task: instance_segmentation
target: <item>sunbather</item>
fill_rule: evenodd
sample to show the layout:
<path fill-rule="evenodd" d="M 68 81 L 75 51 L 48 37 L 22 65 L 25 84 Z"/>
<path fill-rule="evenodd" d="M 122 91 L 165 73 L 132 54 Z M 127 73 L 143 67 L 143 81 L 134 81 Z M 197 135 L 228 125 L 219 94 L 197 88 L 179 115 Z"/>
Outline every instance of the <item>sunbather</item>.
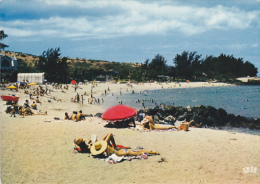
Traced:
<path fill-rule="evenodd" d="M 71 120 L 72 120 L 76 121 L 77 119 L 76 120 L 77 114 L 76 110 L 75 112 L 74 110 L 73 113 L 71 116 Z"/>
<path fill-rule="evenodd" d="M 26 108 L 24 108 L 22 112 L 23 112 L 23 115 L 34 115 L 34 112 L 28 107 Z"/>
<path fill-rule="evenodd" d="M 74 140 L 74 145 L 75 143 L 78 147 L 79 145 L 79 148 L 74 148 L 77 150 L 82 153 L 90 153 L 90 149 L 92 144 L 92 141 L 91 140 L 87 141 L 87 140 L 82 138 L 78 138 Z"/>
<path fill-rule="evenodd" d="M 35 102 L 36 100 L 36 103 L 41 103 L 38 96 L 37 95 Z"/>
<path fill-rule="evenodd" d="M 65 112 L 65 118 L 63 119 L 68 120 L 72 119 L 71 118 L 68 114 L 69 113 Z"/>
<path fill-rule="evenodd" d="M 32 109 L 33 109 L 37 110 L 37 106 L 34 100 L 32 106 L 31 104 Z"/>
<path fill-rule="evenodd" d="M 146 114 L 146 115 L 142 122 L 142 125 L 144 129 L 148 129 L 152 130 L 155 129 L 154 124 L 155 126 L 155 122 L 154 122 L 152 117 L 147 113 Z"/>
<path fill-rule="evenodd" d="M 113 154 L 115 154 L 118 156 L 133 156 L 140 155 L 146 152 L 146 153 L 155 155 L 159 155 L 159 153 L 154 151 L 147 151 L 143 150 L 133 151 L 129 149 L 125 148 L 118 149 L 115 142 L 114 137 L 111 133 L 109 134 L 108 134 L 99 141 L 96 142 L 92 145 L 90 150 L 92 155 L 94 156 L 103 155 L 105 152 L 105 156 L 107 156 L 107 157 Z"/>
<path fill-rule="evenodd" d="M 79 152 L 84 153 L 90 153 L 94 156 L 103 155 L 105 152 L 106 156 L 109 156 L 114 153 L 118 156 L 133 156 L 140 155 L 146 152 L 146 153 L 155 155 L 159 155 L 159 153 L 154 151 L 147 151 L 143 150 L 135 151 L 130 150 L 130 147 L 118 146 L 116 144 L 114 138 L 114 137 L 111 133 L 106 135 L 101 139 L 102 140 L 95 142 L 90 141 L 92 140 L 87 141 L 86 139 L 80 138 L 75 139 L 74 142 L 80 148 L 76 148 Z"/>
<path fill-rule="evenodd" d="M 83 114 L 81 110 L 80 110 L 76 117 L 77 122 L 78 121 L 82 121 L 81 120 L 85 119 L 85 115 Z"/>

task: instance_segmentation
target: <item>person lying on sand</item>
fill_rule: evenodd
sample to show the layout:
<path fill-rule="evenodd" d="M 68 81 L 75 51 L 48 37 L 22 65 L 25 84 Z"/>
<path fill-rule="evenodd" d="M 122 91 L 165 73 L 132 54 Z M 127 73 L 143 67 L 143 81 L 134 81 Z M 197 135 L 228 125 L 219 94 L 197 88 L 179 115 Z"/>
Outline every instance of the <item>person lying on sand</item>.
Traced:
<path fill-rule="evenodd" d="M 92 145 L 90 150 L 92 155 L 95 156 L 100 156 L 104 155 L 107 157 L 113 154 L 115 154 L 118 156 L 133 156 L 140 155 L 146 152 L 146 153 L 154 155 L 159 155 L 161 154 L 155 151 L 149 151 L 143 150 L 133 151 L 129 149 L 126 148 L 118 149 L 115 142 L 113 134 L 109 133 L 111 134 L 108 134 L 99 141 L 96 142 Z"/>
<path fill-rule="evenodd" d="M 22 114 L 25 115 L 34 115 L 34 113 L 28 106 L 26 109 L 25 107 L 22 111 Z"/>
<path fill-rule="evenodd" d="M 150 127 L 149 121 L 150 120 L 145 118 L 141 121 L 142 129 L 147 129 L 152 130 L 157 129 L 160 130 L 164 130 L 176 128 L 176 126 L 170 125 L 162 125 L 156 124 L 152 125 L 152 129 L 151 128 L 147 128 L 148 126 Z"/>
<path fill-rule="evenodd" d="M 150 116 L 149 115 L 147 112 L 145 117 L 141 122 L 142 128 L 145 129 L 153 130 L 155 129 L 164 130 L 169 129 L 176 128 L 176 126 L 167 125 L 169 126 L 167 126 L 155 124 L 155 122 L 154 122 L 152 117 Z M 190 122 L 186 122 L 189 123 L 189 124 L 193 122 L 193 120 Z"/>
<path fill-rule="evenodd" d="M 47 111 L 46 111 L 43 113 L 40 109 L 39 112 L 38 111 L 36 115 L 47 115 Z"/>
<path fill-rule="evenodd" d="M 79 151 L 81 153 L 90 153 L 90 149 L 92 145 L 93 144 L 91 140 L 87 141 L 87 140 L 82 138 L 78 138 L 74 140 L 74 144 L 78 146 L 79 147 L 75 147 L 74 149 Z"/>
<path fill-rule="evenodd" d="M 79 138 L 75 139 L 74 142 L 76 145 L 80 147 L 80 152 L 86 153 L 90 153 L 94 156 L 101 156 L 105 154 L 107 157 L 113 154 L 114 153 L 118 156 L 133 156 L 140 155 L 146 152 L 146 153 L 154 155 L 160 155 L 160 153 L 153 151 L 147 151 L 143 150 L 135 151 L 130 150 L 130 147 L 119 146 L 124 148 L 117 148 L 120 147 L 116 145 L 113 134 L 109 133 L 111 134 L 106 134 L 101 140 L 93 143 L 90 139 L 90 141 L 85 140 L 87 139 Z"/>

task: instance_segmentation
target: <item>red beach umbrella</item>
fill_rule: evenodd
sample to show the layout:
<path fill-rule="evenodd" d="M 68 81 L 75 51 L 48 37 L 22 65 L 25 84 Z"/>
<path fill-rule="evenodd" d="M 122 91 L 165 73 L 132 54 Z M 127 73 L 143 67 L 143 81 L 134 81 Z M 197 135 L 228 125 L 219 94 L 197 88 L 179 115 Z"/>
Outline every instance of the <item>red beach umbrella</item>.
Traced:
<path fill-rule="evenodd" d="M 137 111 L 135 109 L 128 106 L 122 105 L 117 105 L 112 107 L 111 107 L 104 112 L 102 116 L 103 121 L 104 120 L 107 120 L 112 121 L 121 120 L 135 116 L 137 113 Z"/>
<path fill-rule="evenodd" d="M 77 81 L 73 80 L 72 79 L 71 84 L 76 84 L 76 82 Z"/>
<path fill-rule="evenodd" d="M 17 102 L 19 98 L 19 97 L 8 95 L 2 95 L 1 97 L 3 101 L 12 101 Z"/>

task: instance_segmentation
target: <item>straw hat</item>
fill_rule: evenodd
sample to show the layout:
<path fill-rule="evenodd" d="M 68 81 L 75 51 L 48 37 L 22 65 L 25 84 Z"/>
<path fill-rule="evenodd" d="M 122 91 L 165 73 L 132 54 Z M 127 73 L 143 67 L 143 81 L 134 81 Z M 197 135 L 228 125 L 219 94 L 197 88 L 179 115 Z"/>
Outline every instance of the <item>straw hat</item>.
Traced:
<path fill-rule="evenodd" d="M 91 147 L 90 152 L 91 150 L 92 155 L 98 155 L 102 153 L 106 150 L 107 146 L 107 142 L 103 140 L 102 140 L 95 142 Z"/>

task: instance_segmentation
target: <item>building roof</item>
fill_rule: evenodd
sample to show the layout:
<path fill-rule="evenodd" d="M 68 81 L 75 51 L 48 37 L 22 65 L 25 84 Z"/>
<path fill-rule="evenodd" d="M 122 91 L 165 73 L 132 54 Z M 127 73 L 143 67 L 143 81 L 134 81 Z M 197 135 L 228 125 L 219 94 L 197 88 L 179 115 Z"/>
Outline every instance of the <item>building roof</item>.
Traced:
<path fill-rule="evenodd" d="M 166 78 L 170 76 L 161 75 L 156 76 L 160 78 Z"/>
<path fill-rule="evenodd" d="M 100 75 L 95 78 L 107 78 L 105 76 L 101 75 Z"/>

